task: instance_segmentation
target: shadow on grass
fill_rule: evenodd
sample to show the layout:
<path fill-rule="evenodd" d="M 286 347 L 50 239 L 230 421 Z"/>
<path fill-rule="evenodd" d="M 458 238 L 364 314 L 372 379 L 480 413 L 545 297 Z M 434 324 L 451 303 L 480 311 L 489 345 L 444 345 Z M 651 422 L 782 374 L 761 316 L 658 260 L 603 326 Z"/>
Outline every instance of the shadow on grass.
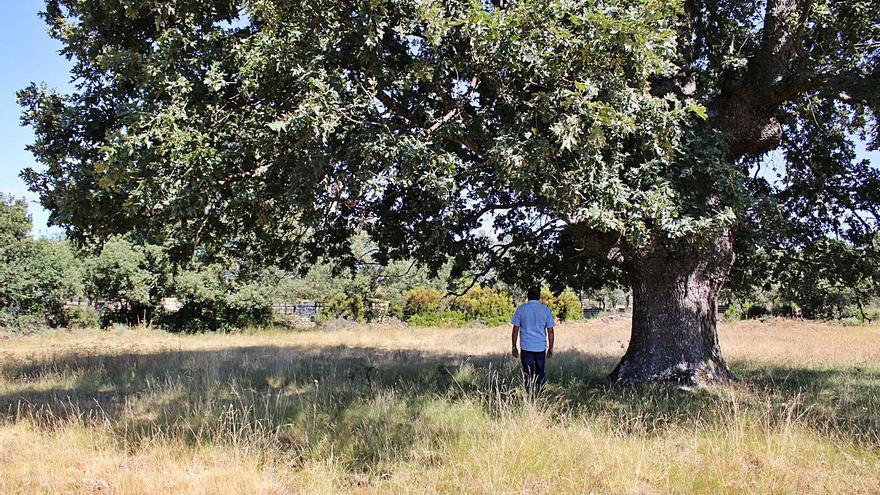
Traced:
<path fill-rule="evenodd" d="M 260 451 L 279 450 L 296 459 L 320 459 L 332 454 L 349 460 L 352 469 L 374 470 L 384 462 L 411 455 L 414 445 L 430 446 L 467 433 L 476 410 L 478 424 L 523 405 L 518 362 L 507 355 L 469 356 L 342 346 L 316 349 L 300 347 L 258 346 L 194 351 L 173 350 L 141 354 L 68 354 L 39 361 L 8 361 L 0 364 L 0 374 L 7 384 L 0 394 L 0 422 L 28 418 L 46 425 L 71 419 L 108 425 L 127 446 L 158 436 L 180 438 L 190 443 L 211 442 L 244 442 Z M 586 417 L 625 434 L 658 435 L 671 426 L 701 428 L 741 420 L 757 422 L 769 428 L 796 422 L 823 434 L 836 435 L 880 446 L 880 372 L 853 368 L 792 368 L 744 363 L 732 363 L 743 383 L 722 390 L 689 392 L 666 386 L 624 387 L 603 384 L 603 378 L 615 365 L 618 358 L 568 351 L 547 361 L 550 385 L 541 401 L 549 413 L 560 418 Z"/>

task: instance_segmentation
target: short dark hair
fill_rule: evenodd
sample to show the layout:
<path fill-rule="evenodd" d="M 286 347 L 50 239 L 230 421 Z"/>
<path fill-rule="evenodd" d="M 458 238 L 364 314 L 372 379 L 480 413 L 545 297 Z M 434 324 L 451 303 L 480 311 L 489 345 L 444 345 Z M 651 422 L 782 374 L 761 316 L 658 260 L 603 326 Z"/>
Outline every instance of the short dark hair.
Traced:
<path fill-rule="evenodd" d="M 528 288 L 527 295 L 527 299 L 530 300 L 540 300 L 541 292 L 541 290 L 539 286 L 532 286 Z"/>

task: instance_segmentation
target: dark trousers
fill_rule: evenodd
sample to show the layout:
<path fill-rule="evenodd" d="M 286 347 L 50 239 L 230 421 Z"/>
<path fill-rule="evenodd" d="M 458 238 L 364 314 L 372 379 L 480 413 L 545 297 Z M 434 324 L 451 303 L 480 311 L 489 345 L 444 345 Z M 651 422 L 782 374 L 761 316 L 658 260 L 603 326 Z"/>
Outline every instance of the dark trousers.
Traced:
<path fill-rule="evenodd" d="M 521 350 L 520 356 L 526 387 L 531 391 L 535 390 L 539 391 L 543 390 L 546 381 L 545 370 L 545 359 L 546 355 L 545 351 L 537 352 Z"/>

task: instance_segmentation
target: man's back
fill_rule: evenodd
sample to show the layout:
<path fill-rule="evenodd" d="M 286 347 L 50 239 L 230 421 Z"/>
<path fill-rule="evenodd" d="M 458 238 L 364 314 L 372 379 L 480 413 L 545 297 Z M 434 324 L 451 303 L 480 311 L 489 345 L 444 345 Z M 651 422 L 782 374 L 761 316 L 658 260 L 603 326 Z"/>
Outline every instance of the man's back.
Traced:
<path fill-rule="evenodd" d="M 544 352 L 547 348 L 547 340 L 546 329 L 554 327 L 553 315 L 550 308 L 536 300 L 529 300 L 528 302 L 518 307 L 512 319 L 512 324 L 519 327 L 520 339 L 520 346 L 522 350 L 536 352 Z"/>

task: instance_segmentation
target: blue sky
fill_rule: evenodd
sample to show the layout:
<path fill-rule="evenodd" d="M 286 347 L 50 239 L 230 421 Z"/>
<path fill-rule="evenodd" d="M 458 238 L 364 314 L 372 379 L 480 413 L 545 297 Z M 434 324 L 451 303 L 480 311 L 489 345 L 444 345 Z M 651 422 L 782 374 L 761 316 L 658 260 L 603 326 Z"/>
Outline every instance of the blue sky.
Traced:
<path fill-rule="evenodd" d="M 43 21 L 37 15 L 44 5 L 43 0 L 0 0 L 4 3 L 3 14 L 0 18 L 0 192 L 27 198 L 34 223 L 34 233 L 39 236 L 59 234 L 60 229 L 47 227 L 48 213 L 40 207 L 34 194 L 29 192 L 19 176 L 20 170 L 35 165 L 34 159 L 24 148 L 32 142 L 33 136 L 30 129 L 19 126 L 20 109 L 16 102 L 15 93 L 32 82 L 45 83 L 51 88 L 63 90 L 70 88 L 69 62 L 59 54 L 60 44 L 47 35 Z M 874 166 L 880 165 L 880 152 L 867 153 L 860 145 L 860 155 L 869 158 Z"/>
<path fill-rule="evenodd" d="M 30 202 L 29 208 L 33 217 L 35 234 L 42 236 L 57 233 L 58 229 L 48 229 L 47 224 L 48 213 L 40 207 L 34 194 L 30 193 L 19 176 L 20 170 L 36 164 L 33 158 L 24 147 L 32 141 L 33 135 L 30 130 L 19 125 L 20 109 L 16 102 L 15 93 L 32 82 L 45 82 L 48 86 L 63 90 L 69 87 L 69 62 L 57 52 L 61 45 L 47 35 L 43 21 L 37 15 L 44 5 L 43 0 L 0 0 L 3 4 L 3 14 L 0 18 L 0 192 L 8 193 L 27 198 Z"/>

